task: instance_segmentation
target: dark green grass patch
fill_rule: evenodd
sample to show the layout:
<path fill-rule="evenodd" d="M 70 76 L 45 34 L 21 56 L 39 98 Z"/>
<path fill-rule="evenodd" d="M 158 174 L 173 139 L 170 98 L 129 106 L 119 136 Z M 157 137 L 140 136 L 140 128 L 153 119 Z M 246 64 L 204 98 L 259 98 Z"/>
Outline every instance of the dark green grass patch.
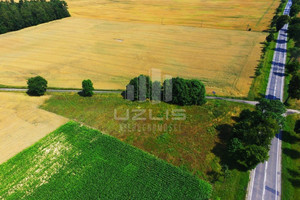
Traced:
<path fill-rule="evenodd" d="M 216 149 L 223 151 L 225 150 L 227 137 L 222 139 L 217 129 L 220 125 L 233 123 L 232 117 L 238 116 L 241 111 L 246 108 L 253 108 L 252 106 L 231 102 L 216 100 L 209 100 L 204 106 L 180 106 L 163 103 L 153 104 L 150 102 L 133 102 L 122 99 L 121 95 L 117 94 L 97 94 L 90 98 L 85 98 L 81 97 L 76 94 L 55 94 L 41 107 L 47 110 L 80 122 L 93 127 L 105 133 L 113 136 L 129 144 L 133 145 L 158 157 L 172 164 L 190 172 L 214 184 L 214 196 L 237 197 L 237 191 L 244 197 L 247 181 L 241 181 L 247 178 L 247 172 L 243 172 L 230 170 L 232 175 L 218 182 L 215 178 L 215 174 L 222 174 L 222 163 L 223 157 L 213 151 Z M 172 119 L 172 111 L 178 109 L 183 109 L 186 116 L 186 120 L 178 121 Z M 133 117 L 145 108 L 145 113 L 138 117 L 146 119 L 134 121 Z M 129 114 L 129 119 L 124 121 L 114 119 L 115 111 L 118 117 L 126 117 L 127 110 Z M 234 186 L 230 183 L 241 183 L 236 190 L 228 189 Z M 163 119 L 157 120 L 151 120 L 149 115 L 151 111 L 152 117 Z"/>
<path fill-rule="evenodd" d="M 291 115 L 287 117 L 285 127 L 284 127 L 282 147 L 282 200 L 292 200 L 300 198 L 300 136 L 298 132 L 298 134 L 294 132 L 296 121 L 300 121 L 300 115 Z"/>
<path fill-rule="evenodd" d="M 19 154 L 0 166 L 0 199 L 110 199 L 197 199 L 208 199 L 212 189 L 209 184 L 177 168 L 138 149 L 120 141 L 113 137 L 102 134 L 98 131 L 82 126 L 78 123 L 74 122 L 69 122 Z"/>

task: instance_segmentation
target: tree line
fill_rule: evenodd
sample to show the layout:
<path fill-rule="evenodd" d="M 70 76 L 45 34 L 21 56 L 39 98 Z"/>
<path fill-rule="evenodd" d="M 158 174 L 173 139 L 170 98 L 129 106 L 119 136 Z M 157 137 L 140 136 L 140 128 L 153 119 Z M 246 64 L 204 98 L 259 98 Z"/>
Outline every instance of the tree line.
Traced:
<path fill-rule="evenodd" d="M 133 78 L 126 87 L 126 90 L 122 94 L 123 98 L 134 101 L 144 101 L 148 99 L 156 101 L 162 101 L 183 106 L 186 105 L 202 105 L 206 103 L 205 92 L 206 94 L 205 86 L 201 81 L 194 79 L 190 80 L 177 77 L 175 78 L 165 80 L 162 85 L 159 81 L 152 82 L 149 76 L 144 75 L 140 75 L 140 76 Z"/>
<path fill-rule="evenodd" d="M 248 170 L 253 169 L 257 166 L 256 165 L 267 160 L 269 156 L 268 157 L 268 153 L 270 149 L 271 141 L 278 132 L 279 134 L 280 125 L 283 125 L 285 118 L 281 115 L 286 112 L 285 106 L 278 100 L 261 99 L 257 105 L 255 110 L 251 111 L 247 109 L 242 111 L 240 115 L 237 119 L 230 136 L 230 141 L 228 145 L 228 153 L 233 163 L 232 164 L 238 165 Z"/>
<path fill-rule="evenodd" d="M 0 34 L 5 33 L 11 31 L 15 31 L 23 28 L 32 26 L 47 22 L 58 19 L 59 19 L 71 16 L 68 11 L 67 3 L 65 1 L 57 0 L 52 0 L 48 1 L 44 0 L 33 0 L 29 1 L 25 0 L 25 1 L 21 0 L 17 3 L 12 0 L 10 2 L 6 1 L 0 1 Z"/>

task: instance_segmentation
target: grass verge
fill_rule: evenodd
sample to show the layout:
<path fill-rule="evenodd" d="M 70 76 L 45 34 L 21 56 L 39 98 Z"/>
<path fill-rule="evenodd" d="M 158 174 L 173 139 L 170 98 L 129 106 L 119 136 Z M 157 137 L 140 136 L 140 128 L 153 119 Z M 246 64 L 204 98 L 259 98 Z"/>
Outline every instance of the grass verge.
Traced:
<path fill-rule="evenodd" d="M 238 116 L 241 110 L 248 108 L 252 110 L 253 106 L 231 102 L 216 100 L 208 100 L 207 104 L 200 106 L 180 106 L 163 103 L 153 104 L 150 102 L 133 102 L 122 99 L 121 95 L 117 94 L 97 94 L 90 98 L 81 97 L 76 94 L 54 94 L 42 107 L 42 108 L 80 122 L 98 129 L 103 132 L 118 138 L 122 141 L 135 146 L 156 156 L 170 163 L 194 174 L 200 178 L 208 181 L 213 184 L 214 190 L 213 197 L 222 197 L 222 199 L 234 199 L 238 196 L 245 196 L 248 177 L 248 173 L 232 169 L 225 173 L 223 169 L 224 167 L 224 155 L 222 153 L 226 147 L 228 135 L 221 134 L 218 130 L 223 129 L 231 129 L 230 125 L 234 122 L 233 117 Z M 186 116 L 186 120 L 172 120 L 174 112 L 180 108 Z M 145 112 L 138 118 L 145 118 L 145 120 L 134 120 L 133 118 L 141 112 Z M 123 120 L 116 120 L 114 115 L 121 118 L 126 118 L 128 112 L 129 119 Z"/>
<path fill-rule="evenodd" d="M 269 42 L 271 43 L 267 46 L 265 45 L 266 50 L 264 51 L 266 52 L 262 52 L 261 69 L 257 69 L 260 71 L 260 75 L 256 76 L 254 78 L 248 94 L 248 99 L 251 100 L 257 100 L 263 97 L 265 97 L 266 90 L 268 85 L 268 81 L 272 64 L 272 62 L 276 46 L 276 39 L 275 41 Z M 286 6 L 288 2 L 288 1 L 284 2 L 282 1 L 277 10 L 278 10 L 279 15 L 282 15 Z M 278 35 L 278 31 L 274 34 L 274 38 L 276 38 L 277 40 Z M 259 67 L 260 66 L 256 67 L 259 68 Z"/>
<path fill-rule="evenodd" d="M 261 73 L 260 75 L 255 77 L 252 84 L 248 94 L 248 99 L 251 100 L 257 100 L 265 96 L 266 91 L 268 83 L 271 67 L 276 45 L 276 41 L 272 41 L 266 49 L 266 51 L 264 57 L 262 61 L 262 67 L 260 71 Z M 276 39 L 278 37 L 278 33 L 274 33 Z"/>
<path fill-rule="evenodd" d="M 299 180 L 300 172 L 300 136 L 294 132 L 295 122 L 300 120 L 300 115 L 291 115 L 286 118 L 286 123 L 284 129 L 283 136 L 282 141 L 283 139 L 282 146 L 282 200 L 289 200 L 298 199 L 300 195 L 300 178 Z"/>
<path fill-rule="evenodd" d="M 0 165 L 0 198 L 3 199 L 181 199 L 208 199 L 212 189 L 209 184 L 175 167 L 140 150 L 122 142 L 110 136 L 104 135 L 97 131 L 83 126 L 75 122 L 69 122 L 35 144 L 17 155 L 4 164 Z"/>

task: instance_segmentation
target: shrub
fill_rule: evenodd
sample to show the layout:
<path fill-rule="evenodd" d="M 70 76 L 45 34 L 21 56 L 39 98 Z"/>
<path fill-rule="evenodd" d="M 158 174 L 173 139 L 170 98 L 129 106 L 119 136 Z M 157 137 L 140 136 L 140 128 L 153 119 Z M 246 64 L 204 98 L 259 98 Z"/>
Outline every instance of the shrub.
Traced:
<path fill-rule="evenodd" d="M 92 81 L 88 79 L 89 80 L 83 80 L 82 83 L 82 91 L 81 95 L 84 96 L 89 96 L 89 97 L 93 95 L 93 91 L 94 89 Z"/>
<path fill-rule="evenodd" d="M 283 16 L 279 16 L 276 22 L 276 28 L 278 32 L 285 24 L 286 24 L 290 21 L 290 17 L 287 15 L 281 15 Z"/>
<path fill-rule="evenodd" d="M 266 38 L 267 42 L 270 42 L 274 40 L 275 38 L 273 33 L 270 33 Z"/>
<path fill-rule="evenodd" d="M 29 78 L 27 82 L 28 88 L 27 94 L 33 96 L 40 96 L 44 95 L 47 89 L 47 82 L 44 78 L 40 76 L 36 76 L 36 77 Z"/>
<path fill-rule="evenodd" d="M 298 72 L 300 68 L 300 65 L 298 61 L 297 61 L 290 63 L 286 65 L 287 72 L 290 74 L 294 74 Z"/>

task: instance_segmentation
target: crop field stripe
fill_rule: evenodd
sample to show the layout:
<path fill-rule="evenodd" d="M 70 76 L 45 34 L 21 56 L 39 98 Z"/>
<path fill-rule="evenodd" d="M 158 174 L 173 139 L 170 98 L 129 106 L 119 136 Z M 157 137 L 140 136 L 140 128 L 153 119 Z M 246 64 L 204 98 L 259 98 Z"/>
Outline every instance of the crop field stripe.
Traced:
<path fill-rule="evenodd" d="M 110 136 L 101 134 L 99 131 L 82 126 L 78 123 L 71 121 L 45 137 L 35 144 L 14 157 L 0 166 L 0 198 L 29 199 L 110 199 L 114 198 L 131 199 L 194 199 L 208 199 L 212 189 L 211 185 L 195 177 L 190 174 L 132 146 L 124 143 Z M 25 163 L 24 160 L 30 161 Z"/>

